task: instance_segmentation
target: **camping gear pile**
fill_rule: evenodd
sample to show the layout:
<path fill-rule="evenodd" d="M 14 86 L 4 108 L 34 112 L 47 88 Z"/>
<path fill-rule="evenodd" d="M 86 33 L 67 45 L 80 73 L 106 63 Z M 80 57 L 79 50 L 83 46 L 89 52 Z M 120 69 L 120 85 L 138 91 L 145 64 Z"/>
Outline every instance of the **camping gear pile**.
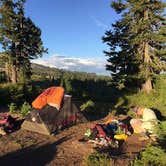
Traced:
<path fill-rule="evenodd" d="M 117 120 L 111 118 L 106 122 L 102 124 L 95 124 L 86 131 L 85 135 L 88 137 L 90 143 L 91 142 L 92 142 L 98 145 L 106 146 L 110 146 L 116 148 L 118 148 L 120 143 L 121 142 L 125 141 L 131 133 L 128 130 L 128 129 L 127 125 Z"/>
<path fill-rule="evenodd" d="M 16 124 L 16 120 L 10 115 L 6 113 L 4 113 L 0 115 L 0 135 L 6 135 L 6 133 L 10 133 L 11 132 L 15 129 L 17 125 Z"/>
<path fill-rule="evenodd" d="M 68 95 L 64 95 L 64 91 L 63 87 L 51 87 L 47 89 L 36 98 L 32 103 L 33 108 L 30 112 L 26 117 L 24 123 L 22 124 L 22 128 L 28 130 L 36 132 L 47 135 L 50 135 L 55 133 L 62 129 L 66 128 L 75 124 L 79 122 L 84 122 L 87 120 L 86 119 L 81 112 L 72 101 L 72 97 Z"/>

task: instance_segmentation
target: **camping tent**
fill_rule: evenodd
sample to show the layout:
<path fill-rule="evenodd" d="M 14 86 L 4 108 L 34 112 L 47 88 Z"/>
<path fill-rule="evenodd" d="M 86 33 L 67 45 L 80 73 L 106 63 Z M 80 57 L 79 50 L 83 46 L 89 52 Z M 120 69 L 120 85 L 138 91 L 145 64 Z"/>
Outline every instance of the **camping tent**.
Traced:
<path fill-rule="evenodd" d="M 43 134 L 49 135 L 57 132 L 58 130 L 66 128 L 80 122 L 84 122 L 87 120 L 86 119 L 80 111 L 72 101 L 71 98 L 71 96 L 65 95 L 64 96 L 62 102 L 61 107 L 59 110 L 55 107 L 51 106 L 47 104 L 41 109 L 40 110 L 38 109 L 33 108 L 28 115 L 27 115 L 25 120 L 22 125 L 22 128 L 28 130 L 36 132 Z"/>

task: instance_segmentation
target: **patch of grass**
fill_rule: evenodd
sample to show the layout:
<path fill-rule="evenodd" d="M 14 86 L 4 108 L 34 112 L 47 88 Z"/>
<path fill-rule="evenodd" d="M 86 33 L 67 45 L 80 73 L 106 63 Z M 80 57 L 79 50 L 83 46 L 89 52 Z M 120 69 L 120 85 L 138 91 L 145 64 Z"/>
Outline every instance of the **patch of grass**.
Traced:
<path fill-rule="evenodd" d="M 15 103 L 11 103 L 8 105 L 9 109 L 9 113 L 12 114 L 17 113 L 17 107 Z"/>
<path fill-rule="evenodd" d="M 146 148 L 141 154 L 139 158 L 135 159 L 132 165 L 133 166 L 165 166 L 166 164 L 166 154 L 164 150 L 157 146 L 150 146 Z"/>
<path fill-rule="evenodd" d="M 24 102 L 22 106 L 21 105 L 21 109 L 20 112 L 23 117 L 24 117 L 30 112 L 32 108 L 30 104 L 26 102 Z"/>
<path fill-rule="evenodd" d="M 165 151 L 166 153 L 166 146 L 165 142 L 166 138 L 166 121 L 160 121 L 158 125 L 157 125 L 155 129 L 157 134 L 159 137 L 158 144 L 159 142 L 159 144 Z"/>
<path fill-rule="evenodd" d="M 87 166 L 111 166 L 112 165 L 111 162 L 112 161 L 111 158 L 107 157 L 107 155 L 103 153 L 100 153 L 97 152 L 93 153 L 89 155 L 84 158 L 84 162 L 85 162 Z"/>
<path fill-rule="evenodd" d="M 166 137 L 166 121 L 161 121 L 156 127 L 156 132 L 158 136 L 158 139 L 156 143 L 152 145 L 149 145 L 145 150 L 141 152 L 140 156 L 136 159 L 135 159 L 131 165 L 134 166 L 165 166 L 166 164 L 166 147 L 165 143 Z"/>
<path fill-rule="evenodd" d="M 92 100 L 88 100 L 88 101 L 81 105 L 80 107 L 81 111 L 83 111 L 88 108 L 94 108 L 95 104 Z"/>
<path fill-rule="evenodd" d="M 11 103 L 8 105 L 9 109 L 9 113 L 11 114 L 15 114 L 15 113 L 23 115 L 21 116 L 24 117 L 30 112 L 32 108 L 30 104 L 26 102 L 24 102 L 21 107 L 19 107 L 15 104 L 17 103 Z"/>
<path fill-rule="evenodd" d="M 166 85 L 166 76 L 162 76 L 164 77 L 159 77 L 154 85 L 155 89 L 150 93 L 139 93 L 131 96 L 127 96 L 128 103 L 133 105 L 144 106 L 142 107 L 152 108 L 153 110 L 157 110 L 161 112 L 163 116 L 166 116 Z"/>
<path fill-rule="evenodd" d="M 116 101 L 112 108 L 111 113 L 115 115 L 122 114 L 128 114 L 128 115 L 133 117 L 134 116 L 130 108 L 131 106 L 136 105 L 153 109 L 154 111 L 159 112 L 164 116 L 166 117 L 166 79 L 166 75 L 160 75 L 158 76 L 157 76 L 155 81 L 153 84 L 154 89 L 149 93 L 140 92 L 133 94 L 132 92 L 132 94 L 128 92 L 124 91 L 119 94 L 119 96 Z"/>

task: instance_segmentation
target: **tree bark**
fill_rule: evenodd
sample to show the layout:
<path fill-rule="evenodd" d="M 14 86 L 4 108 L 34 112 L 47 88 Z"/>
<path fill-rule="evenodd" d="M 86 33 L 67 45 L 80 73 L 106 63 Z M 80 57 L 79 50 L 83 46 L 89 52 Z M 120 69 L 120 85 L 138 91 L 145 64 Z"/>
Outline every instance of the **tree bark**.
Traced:
<path fill-rule="evenodd" d="M 151 61 L 150 54 L 150 47 L 148 41 L 146 41 L 142 44 L 144 45 L 143 49 L 144 47 L 143 58 L 143 62 L 145 65 L 145 81 L 142 85 L 141 87 L 141 91 L 143 91 L 149 93 L 152 89 L 152 85 L 150 75 L 150 65 L 149 65 Z M 147 8 L 144 12 L 144 20 L 147 20 L 148 18 L 148 10 Z"/>
<path fill-rule="evenodd" d="M 152 85 L 151 80 L 149 77 L 145 82 L 145 83 L 142 84 L 142 88 L 141 91 L 149 93 L 152 89 Z"/>
<path fill-rule="evenodd" d="M 5 62 L 5 75 L 7 82 L 10 82 L 10 75 L 9 71 L 10 71 L 9 67 L 9 63 L 7 62 Z"/>
<path fill-rule="evenodd" d="M 11 82 L 13 83 L 17 83 L 17 75 L 16 66 L 15 65 L 11 65 Z"/>

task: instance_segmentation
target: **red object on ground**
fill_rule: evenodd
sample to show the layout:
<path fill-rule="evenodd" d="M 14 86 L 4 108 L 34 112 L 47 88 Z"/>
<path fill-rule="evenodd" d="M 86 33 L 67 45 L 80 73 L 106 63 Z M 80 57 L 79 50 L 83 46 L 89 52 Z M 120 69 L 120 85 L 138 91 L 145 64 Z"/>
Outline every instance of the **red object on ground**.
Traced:
<path fill-rule="evenodd" d="M 2 125 L 7 123 L 9 118 L 9 115 L 7 114 L 3 114 L 0 118 L 0 124 Z"/>
<path fill-rule="evenodd" d="M 99 133 L 98 134 L 99 137 L 106 137 L 106 134 L 103 129 L 100 125 L 96 125 L 96 127 Z"/>

